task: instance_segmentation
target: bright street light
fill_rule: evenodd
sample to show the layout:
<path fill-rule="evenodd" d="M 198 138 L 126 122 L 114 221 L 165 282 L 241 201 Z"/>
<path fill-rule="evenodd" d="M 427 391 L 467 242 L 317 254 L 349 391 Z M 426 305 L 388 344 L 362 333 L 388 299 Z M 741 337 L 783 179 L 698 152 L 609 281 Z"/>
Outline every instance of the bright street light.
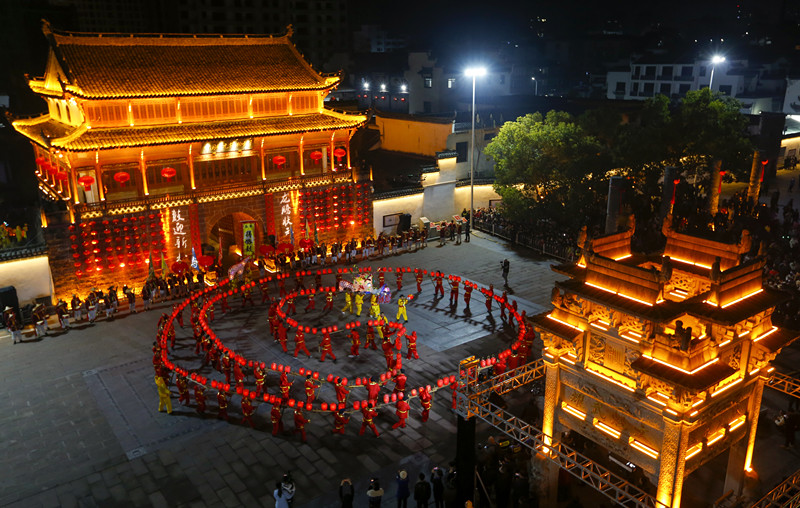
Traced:
<path fill-rule="evenodd" d="M 712 87 L 715 68 L 716 64 L 722 63 L 726 60 L 724 56 L 718 55 L 714 55 L 711 60 L 712 66 L 709 83 L 709 91 L 713 91 Z"/>
<path fill-rule="evenodd" d="M 473 67 L 465 69 L 465 75 L 472 78 L 472 99 L 471 122 L 471 142 L 470 167 L 470 224 L 469 222 L 470 231 L 473 231 L 474 213 L 474 179 L 475 157 L 475 112 L 476 78 L 480 76 L 485 76 L 487 72 L 485 67 Z"/>
<path fill-rule="evenodd" d="M 531 80 L 534 82 L 535 86 L 535 96 L 538 96 L 538 82 L 535 77 L 531 77 Z"/>

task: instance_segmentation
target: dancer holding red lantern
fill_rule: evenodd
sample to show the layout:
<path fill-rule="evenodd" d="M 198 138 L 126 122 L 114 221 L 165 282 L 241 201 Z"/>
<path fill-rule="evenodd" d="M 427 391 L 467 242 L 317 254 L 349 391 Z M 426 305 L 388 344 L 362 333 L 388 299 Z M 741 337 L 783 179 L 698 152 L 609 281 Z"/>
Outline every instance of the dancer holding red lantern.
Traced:
<path fill-rule="evenodd" d="M 288 377 L 286 371 L 283 371 L 280 376 L 279 387 L 281 395 L 281 400 L 288 400 L 289 396 L 289 392 L 292 386 L 292 382 L 288 380 Z"/>
<path fill-rule="evenodd" d="M 430 410 L 432 406 L 432 395 L 430 391 L 426 388 L 420 388 L 419 395 L 420 402 L 422 406 L 421 421 L 423 422 L 427 422 L 429 415 Z"/>
<path fill-rule="evenodd" d="M 179 402 L 183 405 L 188 405 L 190 402 L 190 398 L 187 378 L 180 374 L 176 376 L 176 386 L 178 390 L 179 394 Z"/>
<path fill-rule="evenodd" d="M 308 296 L 308 303 L 304 310 L 304 313 L 306 313 L 310 310 L 315 310 L 315 296 L 313 293 L 309 293 Z"/>
<path fill-rule="evenodd" d="M 331 432 L 335 434 L 340 434 L 344 435 L 345 431 L 344 430 L 345 426 L 350 422 L 350 418 L 345 416 L 345 414 L 338 410 L 334 414 L 334 428 Z"/>
<path fill-rule="evenodd" d="M 202 384 L 195 384 L 194 389 L 194 395 L 196 403 L 196 412 L 202 415 L 205 413 L 206 406 L 205 388 Z"/>
<path fill-rule="evenodd" d="M 365 336 L 365 340 L 364 349 L 369 349 L 371 345 L 373 350 L 377 350 L 377 346 L 375 340 L 375 328 L 369 324 L 366 328 Z"/>
<path fill-rule="evenodd" d="M 279 321 L 277 325 L 277 339 L 280 344 L 282 349 L 284 353 L 288 353 L 287 344 L 287 330 L 282 321 Z"/>
<path fill-rule="evenodd" d="M 409 335 L 407 333 L 405 336 L 407 339 L 407 354 L 406 358 L 409 359 L 413 358 L 416 359 L 420 359 L 417 350 L 417 337 L 416 330 Z"/>
<path fill-rule="evenodd" d="M 327 330 L 323 332 L 323 337 L 319 347 L 321 351 L 321 355 L 320 362 L 324 362 L 327 355 L 331 356 L 335 364 L 336 362 L 336 357 L 332 350 L 331 338 L 330 334 Z"/>
<path fill-rule="evenodd" d="M 223 419 L 228 422 L 228 412 L 227 414 L 228 399 L 226 394 L 224 390 L 220 390 L 217 395 L 218 407 L 218 412 L 217 419 Z"/>
<path fill-rule="evenodd" d="M 304 388 L 307 400 L 306 402 L 310 404 L 315 400 L 316 392 L 320 385 L 315 382 L 310 374 L 306 376 L 306 380 L 304 384 Z"/>
<path fill-rule="evenodd" d="M 241 406 L 242 415 L 241 424 L 247 423 L 252 427 L 250 428 L 255 428 L 252 418 L 255 412 L 255 409 L 249 397 L 242 397 Z"/>
<path fill-rule="evenodd" d="M 334 387 L 337 401 L 338 404 L 346 403 L 346 399 L 350 392 L 347 388 L 346 379 L 337 377 L 334 383 Z"/>
<path fill-rule="evenodd" d="M 417 293 L 420 293 L 422 290 L 421 285 L 424 279 L 424 275 L 422 270 L 418 268 L 417 268 L 413 271 L 415 271 L 415 282 L 416 280 Z"/>
<path fill-rule="evenodd" d="M 437 272 L 433 277 L 435 285 L 435 291 L 434 295 L 435 299 L 440 293 L 442 298 L 444 297 L 443 278 L 443 274 Z"/>
<path fill-rule="evenodd" d="M 459 285 L 460 279 L 457 277 L 453 277 L 449 279 L 450 289 L 450 298 L 449 302 L 451 306 L 457 305 L 459 289 Z"/>
<path fill-rule="evenodd" d="M 263 390 L 266 377 L 265 374 L 260 365 L 256 364 L 254 367 L 254 375 L 256 391 L 255 394 L 256 397 L 260 396 Z"/>
<path fill-rule="evenodd" d="M 350 358 L 359 357 L 360 336 L 357 330 L 353 328 L 348 336 L 351 340 Z"/>
<path fill-rule="evenodd" d="M 302 327 L 298 326 L 295 335 L 295 342 L 294 357 L 297 358 L 299 352 L 304 352 L 309 359 L 311 357 L 310 353 L 306 346 L 305 341 L 305 335 L 303 331 Z"/>
<path fill-rule="evenodd" d="M 333 310 L 333 301 L 334 295 L 333 291 L 329 291 L 327 292 L 326 293 L 326 302 L 323 308 L 323 311 Z"/>
<path fill-rule="evenodd" d="M 492 302 L 494 299 L 493 284 L 490 284 L 489 289 L 481 291 L 484 292 L 485 298 L 485 304 L 487 311 L 487 312 L 491 313 Z"/>
<path fill-rule="evenodd" d="M 375 381 L 373 377 L 370 377 L 368 383 L 366 387 L 368 396 L 368 401 L 371 403 L 377 403 L 378 396 L 381 388 L 381 384 Z"/>
<path fill-rule="evenodd" d="M 400 369 L 394 378 L 395 386 L 392 394 L 404 393 L 406 385 L 407 380 L 407 376 L 405 374 L 404 369 Z"/>
<path fill-rule="evenodd" d="M 279 432 L 283 432 L 282 413 L 282 406 L 280 401 L 276 401 L 273 405 L 270 414 L 272 426 L 272 435 L 277 436 Z"/>
<path fill-rule="evenodd" d="M 294 432 L 295 434 L 299 433 L 301 435 L 301 439 L 303 443 L 307 442 L 305 429 L 305 425 L 311 421 L 304 416 L 300 407 L 296 407 L 294 411 L 294 421 L 295 427 Z"/>
<path fill-rule="evenodd" d="M 464 296 L 465 308 L 468 310 L 470 306 L 471 294 L 473 290 L 473 288 L 472 284 L 468 281 L 466 283 L 465 281 Z"/>
<path fill-rule="evenodd" d="M 393 430 L 399 427 L 404 428 L 406 427 L 406 420 L 407 420 L 410 407 L 407 401 L 402 398 L 398 397 L 396 404 L 396 413 L 398 420 L 392 427 Z"/>
<path fill-rule="evenodd" d="M 362 408 L 362 424 L 358 435 L 363 435 L 366 429 L 369 428 L 374 432 L 376 438 L 380 436 L 379 432 L 378 432 L 374 423 L 374 419 L 377 415 L 377 411 L 375 409 L 375 402 L 368 402 L 370 403 Z"/>

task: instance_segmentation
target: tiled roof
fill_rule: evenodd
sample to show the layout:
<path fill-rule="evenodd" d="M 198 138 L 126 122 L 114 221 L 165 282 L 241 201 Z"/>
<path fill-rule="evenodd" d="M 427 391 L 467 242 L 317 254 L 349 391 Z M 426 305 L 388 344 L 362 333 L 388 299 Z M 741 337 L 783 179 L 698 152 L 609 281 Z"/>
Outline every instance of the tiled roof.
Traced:
<path fill-rule="evenodd" d="M 781 328 L 776 331 L 757 343 L 772 353 L 778 353 L 783 347 L 787 346 L 796 340 L 800 336 L 800 332 L 793 330 L 783 328 Z"/>
<path fill-rule="evenodd" d="M 638 316 L 656 322 L 669 322 L 686 313 L 687 307 L 684 302 L 674 302 L 669 299 L 654 305 L 649 305 L 593 287 L 576 280 L 556 281 L 556 286 L 571 293 L 578 295 L 586 299 L 609 307 L 627 314 Z"/>
<path fill-rule="evenodd" d="M 67 90 L 79 96 L 92 99 L 111 98 L 178 96 L 265 92 L 269 91 L 325 89 L 338 83 L 339 78 L 321 76 L 303 59 L 287 36 L 252 36 L 79 34 L 66 32 L 52 32 L 46 24 L 44 31 L 60 64 L 68 77 Z"/>
<path fill-rule="evenodd" d="M 359 126 L 367 119 L 363 116 L 326 113 L 302 115 L 283 116 L 241 120 L 154 126 L 88 129 L 80 128 L 70 132 L 66 132 L 63 124 L 50 120 L 47 115 L 31 120 L 13 121 L 14 128 L 39 144 L 72 151 L 82 151 L 158 145 L 286 134 L 315 131 L 355 128 Z"/>
<path fill-rule="evenodd" d="M 550 310 L 529 318 L 536 328 L 544 330 L 557 336 L 570 341 L 583 333 L 581 330 L 571 327 L 549 318 Z"/>
<path fill-rule="evenodd" d="M 768 309 L 776 306 L 791 298 L 790 294 L 781 290 L 764 287 L 762 291 L 724 308 L 702 302 L 711 294 L 707 292 L 683 301 L 688 314 L 725 326 L 731 326 Z"/>

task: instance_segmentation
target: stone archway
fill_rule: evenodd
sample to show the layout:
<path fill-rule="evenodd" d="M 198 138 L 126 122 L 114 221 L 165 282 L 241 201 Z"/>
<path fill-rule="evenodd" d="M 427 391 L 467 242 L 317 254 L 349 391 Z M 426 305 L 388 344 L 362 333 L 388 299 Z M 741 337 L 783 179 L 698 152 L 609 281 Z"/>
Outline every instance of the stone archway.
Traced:
<path fill-rule="evenodd" d="M 245 223 L 254 223 L 252 230 L 255 250 L 263 241 L 262 225 L 260 220 L 245 212 L 233 212 L 218 218 L 215 222 L 212 223 L 207 236 L 208 243 L 215 247 L 215 252 L 218 257 L 221 248 L 222 252 L 223 266 L 228 266 L 240 260 L 243 254 L 246 233 L 245 228 Z"/>

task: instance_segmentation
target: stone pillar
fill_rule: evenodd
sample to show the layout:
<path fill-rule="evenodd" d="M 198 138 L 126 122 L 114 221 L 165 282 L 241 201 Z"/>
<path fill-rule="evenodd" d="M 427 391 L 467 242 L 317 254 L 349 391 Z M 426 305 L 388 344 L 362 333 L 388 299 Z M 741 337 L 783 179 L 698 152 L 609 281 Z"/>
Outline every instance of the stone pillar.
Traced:
<path fill-rule="evenodd" d="M 762 171 L 766 170 L 761 164 L 759 149 L 754 151 L 747 194 L 747 199 L 750 204 L 754 205 L 758 202 L 758 198 L 760 194 L 762 180 L 763 176 Z"/>
<path fill-rule="evenodd" d="M 708 190 L 708 208 L 709 214 L 713 217 L 717 214 L 719 206 L 720 190 L 720 186 L 722 175 L 720 174 L 721 168 L 721 160 L 714 160 L 710 168 L 711 174 L 710 182 Z"/>
<path fill-rule="evenodd" d="M 466 419 L 459 415 L 457 418 L 457 433 L 456 464 L 458 488 L 458 506 L 463 506 L 468 499 L 474 503 L 475 477 L 476 458 L 475 453 L 476 446 L 475 439 L 476 417 Z"/>
<path fill-rule="evenodd" d="M 672 200 L 674 193 L 675 186 L 674 181 L 680 178 L 679 177 L 678 169 L 673 166 L 667 166 L 664 171 L 664 174 L 662 188 L 662 199 L 660 211 L 660 218 L 663 219 L 672 209 Z"/>
<path fill-rule="evenodd" d="M 620 176 L 611 176 L 609 183 L 605 232 L 607 234 L 612 234 L 617 232 L 620 207 L 621 207 L 621 202 L 622 186 L 625 180 Z"/>
<path fill-rule="evenodd" d="M 664 417 L 664 428 L 661 449 L 656 496 L 657 502 L 662 503 L 665 507 L 680 508 L 681 494 L 685 471 L 685 455 L 688 442 L 689 429 L 681 422 Z"/>
<path fill-rule="evenodd" d="M 557 504 L 558 472 L 559 468 L 558 464 L 547 457 L 550 452 L 548 448 L 532 457 L 532 467 L 537 477 L 539 488 L 539 506 L 543 508 L 555 508 Z M 545 442 L 548 446 L 553 443 L 557 404 L 560 395 L 560 375 L 558 365 L 545 360 L 546 378 L 544 401 L 542 430 L 545 437 Z"/>
<path fill-rule="evenodd" d="M 752 465 L 752 459 L 755 442 L 758 423 L 765 379 L 764 377 L 759 376 L 755 383 L 748 406 L 748 425 L 747 444 L 743 467 L 744 470 L 750 470 Z"/>

